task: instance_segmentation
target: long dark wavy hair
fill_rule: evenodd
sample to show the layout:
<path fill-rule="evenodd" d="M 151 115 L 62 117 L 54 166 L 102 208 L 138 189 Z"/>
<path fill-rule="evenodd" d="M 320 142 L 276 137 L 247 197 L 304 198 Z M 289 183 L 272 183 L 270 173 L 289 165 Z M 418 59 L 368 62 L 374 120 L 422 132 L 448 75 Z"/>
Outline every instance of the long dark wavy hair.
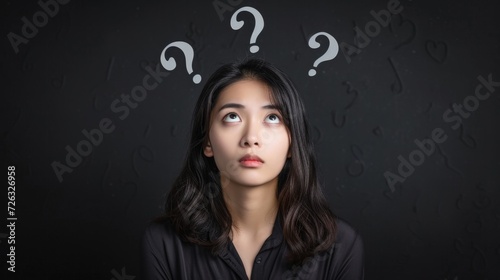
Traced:
<path fill-rule="evenodd" d="M 287 159 L 278 177 L 277 197 L 279 205 L 278 215 L 282 222 L 284 238 L 288 247 L 288 260 L 293 263 L 299 263 L 316 253 L 328 250 L 334 244 L 336 231 L 335 216 L 330 210 L 318 183 L 313 147 L 309 134 L 309 127 L 305 115 L 305 108 L 291 80 L 281 71 L 271 64 L 261 59 L 247 59 L 241 62 L 224 65 L 215 71 L 206 83 L 194 109 L 192 121 L 191 138 L 185 162 L 168 195 L 165 206 L 166 213 L 163 217 L 170 221 L 179 235 L 187 241 L 210 248 L 214 254 L 218 254 L 228 244 L 232 224 L 232 220 L 221 193 L 220 174 L 213 158 L 204 156 L 203 150 L 208 141 L 211 113 L 221 91 L 230 84 L 246 79 L 258 80 L 268 85 L 272 92 L 272 102 L 278 107 L 291 138 L 291 157 Z"/>

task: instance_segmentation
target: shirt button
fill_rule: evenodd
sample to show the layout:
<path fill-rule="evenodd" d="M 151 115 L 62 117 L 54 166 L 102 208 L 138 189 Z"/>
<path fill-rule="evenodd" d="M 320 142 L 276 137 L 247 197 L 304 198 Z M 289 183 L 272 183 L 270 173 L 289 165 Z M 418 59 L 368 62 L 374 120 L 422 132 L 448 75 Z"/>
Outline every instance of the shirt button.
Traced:
<path fill-rule="evenodd" d="M 261 257 L 257 258 L 256 262 L 259 264 L 261 263 L 261 258 L 259 258 Z"/>

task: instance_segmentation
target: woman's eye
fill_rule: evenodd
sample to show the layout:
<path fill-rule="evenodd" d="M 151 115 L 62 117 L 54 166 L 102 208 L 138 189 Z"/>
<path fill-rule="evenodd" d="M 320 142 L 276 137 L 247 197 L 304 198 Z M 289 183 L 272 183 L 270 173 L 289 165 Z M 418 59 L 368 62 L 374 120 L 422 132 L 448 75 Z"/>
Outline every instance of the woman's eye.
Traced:
<path fill-rule="evenodd" d="M 270 120 L 267 122 L 274 123 L 280 123 L 280 119 L 276 114 L 273 114 L 269 115 L 267 118 L 266 116 L 266 120 Z"/>
<path fill-rule="evenodd" d="M 239 122 L 240 120 L 239 116 L 236 114 L 234 113 L 230 113 L 228 114 L 224 117 L 223 121 L 228 122 Z"/>

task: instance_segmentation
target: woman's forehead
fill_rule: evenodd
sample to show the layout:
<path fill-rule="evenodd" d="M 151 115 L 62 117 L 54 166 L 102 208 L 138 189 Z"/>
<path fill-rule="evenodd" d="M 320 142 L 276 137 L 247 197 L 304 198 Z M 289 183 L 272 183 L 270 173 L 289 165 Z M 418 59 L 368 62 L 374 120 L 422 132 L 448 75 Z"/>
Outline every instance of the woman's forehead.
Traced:
<path fill-rule="evenodd" d="M 220 93 L 217 99 L 216 105 L 218 104 L 230 101 L 248 102 L 264 102 L 271 103 L 272 99 L 272 90 L 268 85 L 263 82 L 256 80 L 240 80 L 225 87 Z"/>

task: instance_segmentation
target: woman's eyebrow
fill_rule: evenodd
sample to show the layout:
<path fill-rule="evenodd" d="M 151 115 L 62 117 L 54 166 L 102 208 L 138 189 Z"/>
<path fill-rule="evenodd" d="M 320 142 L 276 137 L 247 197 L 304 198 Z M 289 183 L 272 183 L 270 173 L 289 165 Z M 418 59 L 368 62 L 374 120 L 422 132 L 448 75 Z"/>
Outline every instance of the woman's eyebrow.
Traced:
<path fill-rule="evenodd" d="M 224 109 L 229 108 L 237 108 L 241 109 L 245 108 L 245 106 L 241 104 L 235 103 L 227 103 L 220 107 L 218 111 L 219 112 Z M 270 104 L 262 106 L 263 109 L 272 109 L 279 110 L 280 107 L 276 105 Z"/>
<path fill-rule="evenodd" d="M 225 104 L 219 108 L 218 112 L 219 112 L 224 109 L 229 108 L 245 108 L 242 104 L 234 103 L 229 103 Z"/>
<path fill-rule="evenodd" d="M 272 109 L 280 111 L 280 108 L 282 107 L 273 104 L 269 104 L 269 105 L 262 106 L 263 109 Z"/>

